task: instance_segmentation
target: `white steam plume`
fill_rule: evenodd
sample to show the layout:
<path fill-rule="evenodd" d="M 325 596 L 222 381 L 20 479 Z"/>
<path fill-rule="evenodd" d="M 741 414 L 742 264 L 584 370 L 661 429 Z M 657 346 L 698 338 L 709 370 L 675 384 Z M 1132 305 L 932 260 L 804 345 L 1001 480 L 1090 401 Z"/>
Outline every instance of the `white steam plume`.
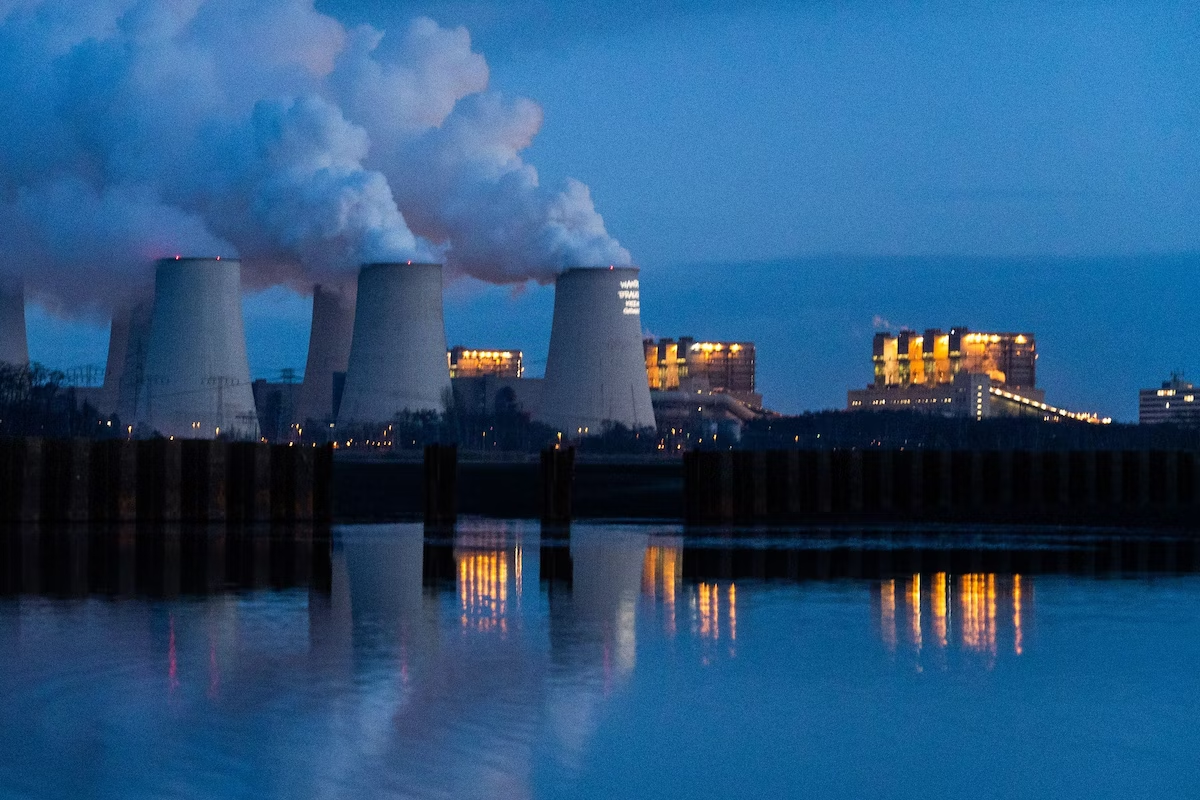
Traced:
<path fill-rule="evenodd" d="M 585 185 L 573 181 L 548 189 L 520 155 L 541 127 L 541 110 L 528 99 L 506 100 L 488 89 L 488 68 L 463 29 L 443 29 L 427 18 L 416 19 L 395 38 L 368 27 L 349 29 L 303 0 L 117 0 L 82 5 L 72 0 L 0 0 L 0 101 L 9 111 L 0 121 L 0 270 L 22 274 L 35 295 L 66 310 L 110 306 L 148 282 L 152 258 L 177 253 L 241 255 L 248 285 L 332 280 L 369 260 L 445 259 L 452 269 L 493 282 L 547 281 L 563 266 L 629 262 L 629 255 L 607 232 Z"/>

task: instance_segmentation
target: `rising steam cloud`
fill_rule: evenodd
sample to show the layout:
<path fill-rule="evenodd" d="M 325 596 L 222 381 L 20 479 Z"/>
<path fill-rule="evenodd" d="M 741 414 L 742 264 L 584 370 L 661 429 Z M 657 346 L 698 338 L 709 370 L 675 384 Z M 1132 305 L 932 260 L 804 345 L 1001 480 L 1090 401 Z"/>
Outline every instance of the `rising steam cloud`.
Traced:
<path fill-rule="evenodd" d="M 520 157 L 541 126 L 541 109 L 529 100 L 504 98 L 488 89 L 488 67 L 464 29 L 446 29 L 423 17 L 395 36 L 364 26 L 351 29 L 316 11 L 311 0 L 112 0 L 83 4 L 70 0 L 0 0 L 0 101 L 7 111 L 0 123 L 0 271 L 21 276 L 40 299 L 68 310 L 118 303 L 149 282 L 151 260 L 173 253 L 241 255 L 250 285 L 305 284 L 349 273 L 365 260 L 443 259 L 452 270 L 499 284 L 548 279 L 567 265 L 629 264 L 629 254 L 608 234 L 585 185 L 573 180 L 555 188 L 540 186 L 536 170 Z"/>

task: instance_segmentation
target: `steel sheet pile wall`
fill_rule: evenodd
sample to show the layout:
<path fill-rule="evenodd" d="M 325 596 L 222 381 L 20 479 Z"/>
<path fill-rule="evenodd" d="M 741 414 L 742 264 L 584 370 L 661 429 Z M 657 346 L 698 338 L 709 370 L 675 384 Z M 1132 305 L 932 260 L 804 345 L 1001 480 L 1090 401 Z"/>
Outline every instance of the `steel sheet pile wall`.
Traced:
<path fill-rule="evenodd" d="M 408 264 L 382 263 L 362 266 L 358 281 L 357 300 L 345 387 L 338 417 L 338 425 L 363 425 L 384 424 L 403 412 L 443 412 L 451 393 L 442 302 L 442 267 L 438 264 Z"/>
<path fill-rule="evenodd" d="M 313 306 L 310 337 L 306 365 L 294 422 L 304 424 L 310 421 L 318 423 L 332 421 L 335 416 L 333 403 L 334 373 L 347 371 L 354 327 L 356 287 L 352 284 L 346 287 L 315 285 L 313 293 Z"/>
<path fill-rule="evenodd" d="M 219 429 L 236 438 L 258 440 L 258 428 L 245 343 L 240 294 L 240 263 L 235 259 L 183 258 L 160 260 L 156 270 L 155 294 L 149 338 L 144 386 L 137 407 L 138 424 L 149 431 L 179 438 L 213 438 Z"/>
<path fill-rule="evenodd" d="M 535 417 L 571 437 L 602 432 L 606 424 L 620 424 L 635 430 L 656 426 L 646 371 L 641 328 L 639 270 L 632 267 L 612 268 L 578 268 L 566 270 L 557 278 L 552 326 L 543 391 Z"/>
<path fill-rule="evenodd" d="M 332 513 L 332 446 L 304 447 L 210 440 L 48 440 L 32 439 L 0 439 L 0 522 L 128 522 L 286 522 L 330 520 Z"/>
<path fill-rule="evenodd" d="M 330 526 L 322 524 L 299 524 L 271 530 L 268 536 L 253 528 L 172 525 L 156 526 L 116 524 L 112 525 L 22 525 L 0 533 L 0 595 L 44 595 L 57 598 L 96 595 L 106 598 L 139 596 L 166 597 L 228 593 L 232 590 L 309 588 L 329 592 L 331 572 Z"/>
<path fill-rule="evenodd" d="M 860 450 L 790 451 L 692 452 L 685 455 L 685 503 L 687 520 L 698 523 L 834 520 L 932 520 L 1022 523 L 1151 525 L 1191 523 L 1200 507 L 1200 453 L 1188 451 L 1028 451 Z"/>

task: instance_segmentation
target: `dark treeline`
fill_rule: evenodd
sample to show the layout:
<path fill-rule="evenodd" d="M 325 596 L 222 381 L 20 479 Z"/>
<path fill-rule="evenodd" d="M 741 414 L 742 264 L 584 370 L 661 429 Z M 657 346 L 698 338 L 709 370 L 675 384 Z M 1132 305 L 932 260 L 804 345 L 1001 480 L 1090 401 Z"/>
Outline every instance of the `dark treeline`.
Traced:
<path fill-rule="evenodd" d="M 998 418 L 978 420 L 967 418 L 940 418 L 913 412 L 845 412 L 831 411 L 753 421 L 744 430 L 738 449 L 822 449 L 911 448 L 985 450 L 1157 450 L 1200 449 L 1200 430 L 1173 425 L 1091 424 L 1080 422 L 1046 422 L 1036 418 Z"/>
<path fill-rule="evenodd" d="M 567 444 L 568 440 L 552 427 L 532 420 L 527 412 L 501 410 L 493 414 L 465 413 L 457 409 L 447 414 L 428 412 L 400 414 L 387 426 L 340 426 L 330 431 L 322 441 L 336 440 L 342 448 L 348 444 L 404 451 L 422 451 L 427 444 L 456 444 L 460 452 L 479 453 L 536 453 L 557 443 Z M 658 439 L 652 433 L 636 432 L 622 425 L 607 426 L 603 432 L 568 442 L 582 451 L 598 454 L 644 454 L 657 452 Z"/>
<path fill-rule="evenodd" d="M 1169 424 L 1147 425 L 1121 424 L 1100 425 L 1077 422 L 1045 422 L 1036 418 L 943 418 L 907 411 L 861 412 L 828 411 L 755 420 L 745 424 L 740 437 L 689 435 L 681 428 L 673 434 L 634 431 L 619 424 L 574 441 L 549 426 L 532 420 L 512 399 L 501 396 L 490 411 L 470 408 L 447 397 L 449 412 L 402 413 L 385 426 L 331 427 L 310 422 L 302 428 L 304 442 L 352 441 L 355 446 L 382 447 L 384 451 L 422 450 L 428 443 L 456 444 L 463 453 L 534 453 L 558 443 L 575 445 L 581 452 L 603 455 L 680 455 L 672 446 L 679 442 L 683 449 L 821 449 L 914 448 L 980 450 L 1200 450 L 1200 429 Z M 64 374 L 36 364 L 16 365 L 0 363 L 0 436 L 76 437 L 106 439 L 121 436 L 125 429 L 119 418 L 103 416 L 66 384 Z"/>
<path fill-rule="evenodd" d="M 86 403 L 78 403 L 74 389 L 65 386 L 65 375 L 37 364 L 19 365 L 0 363 L 0 436 L 14 436 L 111 438 L 120 432 L 119 424 L 108 425 L 110 420 L 101 418 L 95 409 Z"/>

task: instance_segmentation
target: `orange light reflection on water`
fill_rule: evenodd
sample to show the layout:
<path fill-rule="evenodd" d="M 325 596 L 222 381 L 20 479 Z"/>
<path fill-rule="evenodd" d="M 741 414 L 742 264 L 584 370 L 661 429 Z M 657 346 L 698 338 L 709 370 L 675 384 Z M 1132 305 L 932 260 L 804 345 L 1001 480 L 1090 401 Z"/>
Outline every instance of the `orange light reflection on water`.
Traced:
<path fill-rule="evenodd" d="M 1021 656 L 1025 648 L 1025 627 L 1030 606 L 1030 580 L 1016 573 L 1010 579 L 991 573 L 968 573 L 955 576 L 939 572 L 925 578 L 918 572 L 903 582 L 903 611 L 898 611 L 897 580 L 891 579 L 878 582 L 880 638 L 889 651 L 894 652 L 898 644 L 898 630 L 908 629 L 907 641 L 919 657 L 926 642 L 925 624 L 931 625 L 932 645 L 941 650 L 948 648 L 955 637 L 962 650 L 987 656 L 989 666 L 994 662 L 999 649 L 998 640 L 1012 634 L 1012 653 Z M 1001 619 L 1001 606 L 1011 607 L 1011 617 Z M 930 613 L 929 623 L 925 620 L 924 610 L 927 602 Z M 897 613 L 907 613 L 907 620 L 897 620 Z M 955 610 L 958 616 L 956 626 L 954 620 Z"/>

